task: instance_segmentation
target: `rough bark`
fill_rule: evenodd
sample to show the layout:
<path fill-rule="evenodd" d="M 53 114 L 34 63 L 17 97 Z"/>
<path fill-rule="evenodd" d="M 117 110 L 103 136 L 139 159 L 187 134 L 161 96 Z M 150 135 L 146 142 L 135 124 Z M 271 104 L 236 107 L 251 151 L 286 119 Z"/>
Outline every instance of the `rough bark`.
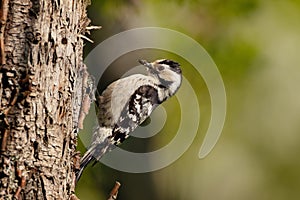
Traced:
<path fill-rule="evenodd" d="M 0 199 L 69 199 L 74 192 L 75 184 L 75 176 L 74 171 L 76 163 L 75 151 L 77 140 L 76 132 L 78 121 L 78 99 L 73 98 L 81 92 L 76 90 L 81 86 L 79 74 L 84 67 L 82 63 L 82 57 L 83 43 L 79 34 L 84 34 L 88 21 L 86 14 L 86 2 L 82 0 L 1 0 L 0 18 L 0 60 L 1 64 L 0 71 L 0 120 L 1 142 L 0 169 Z"/>

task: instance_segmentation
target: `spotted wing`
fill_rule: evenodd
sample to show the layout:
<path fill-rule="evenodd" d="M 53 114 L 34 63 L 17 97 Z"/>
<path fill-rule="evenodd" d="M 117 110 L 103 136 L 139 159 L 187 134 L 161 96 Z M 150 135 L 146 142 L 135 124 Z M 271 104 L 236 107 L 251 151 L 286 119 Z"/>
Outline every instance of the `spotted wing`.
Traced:
<path fill-rule="evenodd" d="M 145 120 L 160 103 L 158 100 L 158 93 L 157 89 L 149 85 L 145 85 L 139 87 L 134 93 L 131 97 L 128 102 L 123 109 L 117 124 L 114 126 L 113 131 L 112 138 L 115 144 L 117 145 L 122 142 L 128 137 L 130 132 L 134 131 L 137 127 L 139 125 Z"/>

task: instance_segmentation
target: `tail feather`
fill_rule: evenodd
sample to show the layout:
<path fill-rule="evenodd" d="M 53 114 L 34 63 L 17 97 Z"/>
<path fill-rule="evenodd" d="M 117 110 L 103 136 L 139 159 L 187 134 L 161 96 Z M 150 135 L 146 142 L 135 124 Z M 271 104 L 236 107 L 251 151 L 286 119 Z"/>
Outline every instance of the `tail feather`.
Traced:
<path fill-rule="evenodd" d="M 101 158 L 105 153 L 110 151 L 115 148 L 115 145 L 111 144 L 110 140 L 109 139 L 105 139 L 104 142 L 103 142 L 99 144 L 93 144 L 80 160 L 80 169 L 76 174 L 76 182 L 78 182 L 81 176 L 83 171 L 88 164 L 93 161 L 95 161 L 93 165 L 98 161 L 101 159 Z"/>
<path fill-rule="evenodd" d="M 81 159 L 80 162 L 80 169 L 77 173 L 76 171 L 76 182 L 78 182 L 81 176 L 83 171 L 88 164 L 94 160 L 95 160 L 94 154 L 93 153 L 95 150 L 95 148 L 90 148 L 84 155 Z"/>

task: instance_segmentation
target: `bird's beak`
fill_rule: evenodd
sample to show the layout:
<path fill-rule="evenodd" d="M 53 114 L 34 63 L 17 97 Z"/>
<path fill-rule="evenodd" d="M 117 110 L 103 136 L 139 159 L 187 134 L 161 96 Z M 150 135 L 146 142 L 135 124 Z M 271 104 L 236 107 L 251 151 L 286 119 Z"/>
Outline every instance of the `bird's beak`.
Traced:
<path fill-rule="evenodd" d="M 138 60 L 140 64 L 141 64 L 147 67 L 147 69 L 152 69 L 153 68 L 151 64 L 152 63 L 150 63 L 145 60 Z"/>

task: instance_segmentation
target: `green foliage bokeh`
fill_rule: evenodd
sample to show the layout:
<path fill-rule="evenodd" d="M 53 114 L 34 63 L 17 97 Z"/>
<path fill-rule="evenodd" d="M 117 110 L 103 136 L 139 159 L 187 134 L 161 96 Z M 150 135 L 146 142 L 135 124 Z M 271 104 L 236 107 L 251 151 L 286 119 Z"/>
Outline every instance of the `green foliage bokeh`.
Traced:
<path fill-rule="evenodd" d="M 199 132 L 193 144 L 181 158 L 171 165 L 158 171 L 142 174 L 133 174 L 116 171 L 100 164 L 87 168 L 77 186 L 77 194 L 80 199 L 106 199 L 116 179 L 122 183 L 119 195 L 119 199 L 163 200 L 168 199 L 176 200 L 185 199 L 193 200 L 206 199 L 238 200 L 253 199 L 270 199 L 274 200 L 289 199 L 297 199 L 300 195 L 300 162 L 299 158 L 300 148 L 300 96 L 299 92 L 300 74 L 300 58 L 299 54 L 300 38 L 300 2 L 291 0 L 282 1 L 258 0 L 186 0 L 166 1 L 150 0 L 140 1 L 134 0 L 98 1 L 94 0 L 89 8 L 89 15 L 93 25 L 101 25 L 102 29 L 98 31 L 93 31 L 91 37 L 96 43 L 86 45 L 85 54 L 105 39 L 124 30 L 138 27 L 157 26 L 172 29 L 183 33 L 197 40 L 209 53 L 217 65 L 225 84 L 228 104 L 226 121 L 222 135 L 216 146 L 209 156 L 202 160 L 198 159 L 197 155 L 210 119 L 210 97 L 204 82 L 200 79 L 195 77 L 195 71 L 187 66 L 183 73 L 195 88 L 201 109 L 201 119 Z M 125 142 L 124 148 L 136 148 L 137 152 L 158 148 L 172 139 L 172 124 L 167 122 L 161 137 L 156 137 L 147 142 L 133 138 Z M 174 117 L 180 114 L 173 107 L 177 104 L 175 99 L 165 103 L 166 108 L 174 112 Z M 85 120 L 85 131 L 90 132 L 95 121 L 93 117 Z M 150 52 L 158 57 L 175 56 L 164 52 Z M 102 82 L 107 84 L 112 80 L 109 76 Z M 79 149 L 84 152 L 84 147 L 80 142 Z"/>

